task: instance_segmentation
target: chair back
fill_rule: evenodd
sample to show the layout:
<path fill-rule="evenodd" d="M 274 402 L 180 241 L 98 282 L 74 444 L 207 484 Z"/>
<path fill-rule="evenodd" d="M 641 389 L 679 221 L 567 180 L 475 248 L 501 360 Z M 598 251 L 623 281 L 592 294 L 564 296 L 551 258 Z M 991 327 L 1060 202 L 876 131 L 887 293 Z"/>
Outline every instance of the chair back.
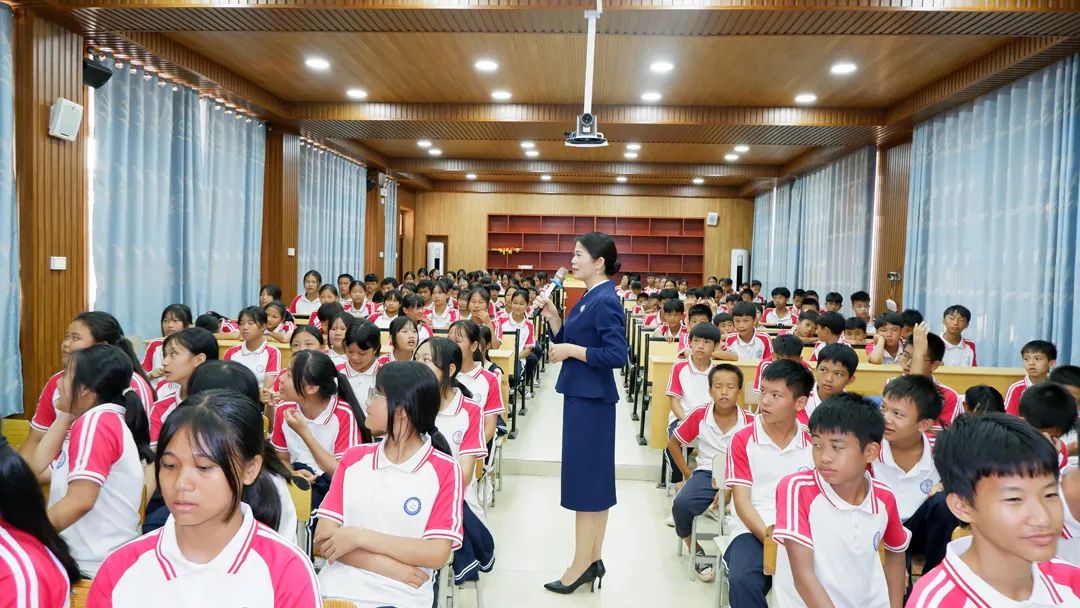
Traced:
<path fill-rule="evenodd" d="M 775 574 L 777 557 L 778 546 L 776 542 L 773 538 L 774 526 L 769 526 L 766 530 L 764 543 L 763 560 L 763 573 L 767 576 L 771 576 Z"/>
<path fill-rule="evenodd" d="M 23 446 L 27 440 L 31 429 L 29 421 L 21 419 L 11 418 L 0 419 L 0 431 L 7 440 L 14 450 L 18 451 Z"/>
<path fill-rule="evenodd" d="M 970 527 L 965 525 L 958 525 L 953 531 L 950 539 L 954 541 L 972 535 Z"/>
<path fill-rule="evenodd" d="M 336 599 L 324 598 L 322 604 L 323 608 L 358 608 L 354 602 L 342 599 Z"/>
<path fill-rule="evenodd" d="M 70 608 L 85 608 L 87 604 L 87 600 L 91 584 L 91 581 L 83 579 L 71 586 Z"/>
<path fill-rule="evenodd" d="M 305 490 L 301 489 L 294 483 L 289 483 L 288 487 L 297 515 L 297 520 L 306 524 L 311 519 L 312 501 L 312 492 L 310 488 Z"/>
<path fill-rule="evenodd" d="M 727 451 L 720 451 L 714 456 L 712 464 L 712 486 L 718 489 L 723 488 L 726 477 Z"/>

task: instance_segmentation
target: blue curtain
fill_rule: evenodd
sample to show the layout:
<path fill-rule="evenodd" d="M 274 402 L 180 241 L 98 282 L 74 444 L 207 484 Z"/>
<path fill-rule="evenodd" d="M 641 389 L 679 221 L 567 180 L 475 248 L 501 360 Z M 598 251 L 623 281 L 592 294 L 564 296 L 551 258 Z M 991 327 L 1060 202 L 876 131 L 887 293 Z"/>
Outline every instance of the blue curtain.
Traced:
<path fill-rule="evenodd" d="M 770 189 L 755 196 L 751 257 L 751 278 L 762 281 L 764 286 L 770 284 L 770 267 L 772 240 L 772 227 L 774 196 L 774 189 Z"/>
<path fill-rule="evenodd" d="M 317 269 L 323 277 L 325 282 L 334 283 L 337 275 L 344 273 L 360 276 L 364 275 L 364 232 L 366 209 L 366 169 L 362 166 L 338 156 L 303 144 L 300 155 L 300 206 L 297 288 L 302 292 L 302 277 L 308 270 Z"/>
<path fill-rule="evenodd" d="M 12 40 L 13 31 L 12 12 L 8 5 L 0 4 L 0 235 L 4 235 L 0 242 L 0 304 L 6 312 L 0 320 L 0 417 L 22 412 L 21 356 L 19 348 L 20 314 L 20 275 L 18 217 L 14 175 L 13 99 L 14 87 Z"/>
<path fill-rule="evenodd" d="M 795 183 L 787 182 L 775 188 L 775 202 L 772 190 L 755 199 L 755 219 L 753 237 L 752 278 L 761 281 L 766 299 L 772 288 L 780 286 L 794 287 L 797 258 L 795 246 L 790 243 L 789 227 L 791 224 L 792 198 Z M 759 238 L 765 239 L 760 243 Z"/>
<path fill-rule="evenodd" d="M 1017 366 L 1021 361 L 1019 350 L 1023 343 L 1035 338 L 1052 340 L 1059 349 L 1058 362 L 1074 362 L 1080 308 L 1074 292 L 1080 283 L 1078 246 L 1080 155 L 1080 55 L 1076 55 L 917 125 L 914 133 L 909 202 L 904 285 L 904 301 L 935 322 L 947 306 L 959 302 L 972 310 L 973 318 L 967 336 L 977 341 L 980 364 Z"/>
<path fill-rule="evenodd" d="M 249 124 L 222 110 L 214 110 L 193 90 L 160 82 L 155 74 L 146 79 L 140 67 L 133 74 L 127 65 L 115 70 L 110 83 L 94 92 L 93 167 L 91 183 L 93 269 L 96 281 L 95 308 L 115 314 L 129 334 L 146 337 L 159 335 L 160 310 L 172 302 L 186 302 L 196 314 L 211 308 L 233 316 L 243 304 L 254 301 L 259 285 L 257 273 L 261 246 L 262 170 L 265 137 L 256 122 Z"/>
<path fill-rule="evenodd" d="M 384 277 L 397 277 L 398 207 L 397 197 L 398 191 L 398 185 L 396 181 L 388 180 L 386 187 L 387 193 L 384 206 L 385 218 L 384 245 Z"/>

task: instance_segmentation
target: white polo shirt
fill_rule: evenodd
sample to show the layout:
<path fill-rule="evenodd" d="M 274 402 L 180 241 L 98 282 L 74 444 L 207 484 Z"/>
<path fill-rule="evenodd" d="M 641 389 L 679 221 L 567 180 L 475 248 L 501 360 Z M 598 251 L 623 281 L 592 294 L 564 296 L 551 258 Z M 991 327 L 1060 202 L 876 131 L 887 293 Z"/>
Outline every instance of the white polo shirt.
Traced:
<path fill-rule="evenodd" d="M 1023 392 L 1034 384 L 1029 377 L 1025 374 L 1022 379 L 1012 384 L 1007 390 L 1004 397 L 1005 412 L 1019 417 L 1019 403 Z"/>
<path fill-rule="evenodd" d="M 815 575 L 835 605 L 865 608 L 889 608 L 888 586 L 878 552 L 881 542 L 891 553 L 904 553 L 909 543 L 911 534 L 902 524 L 892 492 L 886 485 L 872 479 L 868 473 L 864 473 L 869 490 L 861 504 L 853 505 L 839 497 L 833 488 L 814 470 L 787 475 L 780 483 L 776 495 L 777 513 L 773 537 L 780 546 L 793 542 L 812 549 Z M 779 608 L 806 606 L 797 592 L 786 549 L 777 552 L 776 571 L 773 582 Z"/>
<path fill-rule="evenodd" d="M 59 389 L 58 384 L 64 373 L 62 370 L 51 376 L 40 394 L 35 413 L 29 425 L 35 429 L 45 433 L 56 419 L 55 406 L 59 398 Z M 148 383 L 138 373 L 134 373 L 129 386 L 139 397 L 148 415 L 155 400 L 153 391 Z"/>
<path fill-rule="evenodd" d="M 61 533 L 80 569 L 86 576 L 93 577 L 103 561 L 113 550 L 139 535 L 139 511 L 144 483 L 143 467 L 132 435 L 124 421 L 125 407 L 114 404 L 102 404 L 92 408 L 77 419 L 71 427 L 69 438 L 52 464 L 49 503 L 50 507 L 60 501 L 67 493 L 69 483 L 75 481 L 89 481 L 100 486 L 99 495 L 91 510 Z"/>
<path fill-rule="evenodd" d="M 370 388 L 374 386 L 375 378 L 378 370 L 380 366 L 377 360 L 373 361 L 366 371 L 358 371 L 352 368 L 346 358 L 345 362 L 337 366 L 337 371 L 345 376 L 348 380 L 354 394 L 360 403 L 362 411 L 367 415 L 367 396 Z"/>
<path fill-rule="evenodd" d="M 276 375 L 281 370 L 281 355 L 279 350 L 264 340 L 255 350 L 249 350 L 245 342 L 228 349 L 224 355 L 223 360 L 235 360 L 249 369 L 255 374 L 257 381 L 261 384 L 266 374 Z"/>
<path fill-rule="evenodd" d="M 972 367 L 977 366 L 976 351 L 975 342 L 971 340 L 962 338 L 959 344 L 951 344 L 941 336 L 946 348 L 942 361 L 944 366 L 955 366 Z"/>
<path fill-rule="evenodd" d="M 1080 568 L 1074 565 L 1056 558 L 1048 562 L 1031 565 L 1032 593 L 1028 600 L 1016 601 L 1000 593 L 971 570 L 960 556 L 970 548 L 973 538 L 969 536 L 949 542 L 945 559 L 937 566 L 922 576 L 916 583 L 906 606 L 910 608 L 1008 608 L 1073 607 L 1080 606 L 1080 599 L 1073 590 L 1073 585 L 1080 575 Z"/>
<path fill-rule="evenodd" d="M 493 373 L 485 369 L 477 363 L 471 371 L 459 373 L 457 378 L 472 394 L 472 399 L 481 405 L 485 415 L 498 415 L 504 412 L 503 398 L 498 377 Z"/>
<path fill-rule="evenodd" d="M 381 312 L 373 314 L 367 319 L 381 329 L 389 329 L 391 322 L 397 317 L 388 317 L 384 311 L 379 311 Z"/>
<path fill-rule="evenodd" d="M 320 608 L 322 602 L 315 573 L 306 555 L 271 529 L 255 520 L 248 505 L 240 503 L 243 522 L 237 533 L 217 556 L 205 564 L 193 563 L 184 556 L 177 543 L 175 522 L 171 515 L 163 527 L 128 543 L 109 556 L 93 581 L 87 602 L 87 606 L 141 606 L 151 604 L 157 608 L 188 608 L 192 606 L 243 606 L 249 608 Z"/>
<path fill-rule="evenodd" d="M 921 457 L 910 470 L 904 471 L 896 463 L 893 456 L 890 443 L 887 439 L 882 441 L 879 457 L 871 466 L 875 478 L 889 486 L 896 498 L 901 519 L 905 521 L 915 512 L 928 496 L 932 487 L 941 481 L 933 460 L 934 437 L 923 433 L 922 438 L 923 449 Z"/>
<path fill-rule="evenodd" d="M 695 367 L 691 358 L 674 364 L 669 375 L 669 379 L 666 394 L 671 397 L 678 398 L 683 409 L 684 416 L 696 407 L 705 402 L 711 402 L 710 388 L 708 380 L 708 376 L 713 364 L 711 360 L 705 369 L 701 370 Z M 676 420 L 676 416 L 673 411 L 669 411 L 668 424 Z"/>
<path fill-rule="evenodd" d="M 339 366 L 343 363 L 347 363 L 347 355 L 340 353 L 336 352 L 333 348 L 328 348 L 325 352 L 331 360 L 335 367 Z"/>
<path fill-rule="evenodd" d="M 484 437 L 483 411 L 480 405 L 475 400 L 466 398 L 460 390 L 455 387 L 453 400 L 440 410 L 436 419 L 436 426 L 448 441 L 454 457 L 459 458 L 463 456 L 476 456 L 482 459 L 487 455 L 486 443 Z"/>
<path fill-rule="evenodd" d="M 792 473 L 811 470 L 814 465 L 811 450 L 811 438 L 808 430 L 803 424 L 797 424 L 795 433 L 789 444 L 780 449 L 765 432 L 761 417 L 755 417 L 754 423 L 740 430 L 733 436 L 728 454 L 726 488 L 738 486 L 750 487 L 752 504 L 766 526 L 774 524 L 776 515 L 776 488 L 781 478 Z M 741 519 L 736 517 L 733 528 L 732 537 L 749 531 Z"/>
<path fill-rule="evenodd" d="M 288 307 L 289 312 L 295 315 L 314 315 L 322 304 L 317 294 L 315 299 L 309 301 L 303 293 L 302 293 L 294 297 Z"/>
<path fill-rule="evenodd" d="M 44 544 L 34 536 L 0 519 L 0 588 L 3 592 L 5 605 L 16 608 L 33 607 L 37 608 L 68 607 L 70 584 L 66 570 Z"/>
<path fill-rule="evenodd" d="M 685 446 L 689 447 L 696 439 L 698 452 L 696 470 L 712 470 L 713 460 L 719 454 L 729 452 L 731 439 L 740 429 L 753 424 L 754 415 L 737 407 L 736 423 L 726 431 L 719 428 L 712 411 L 713 405 L 711 400 L 690 411 L 674 430 L 673 435 Z"/>
<path fill-rule="evenodd" d="M 883 358 L 882 365 L 895 365 L 899 364 L 899 357 L 904 351 L 904 342 L 902 341 L 898 343 L 896 354 L 895 356 L 889 354 L 888 350 L 883 348 Z M 868 356 L 872 353 L 875 347 L 875 342 L 871 341 L 866 342 L 865 349 Z"/>
<path fill-rule="evenodd" d="M 148 373 L 156 369 L 160 369 L 163 361 L 163 346 L 164 338 L 155 338 L 148 343 L 142 362 L 143 369 Z"/>
<path fill-rule="evenodd" d="M 508 333 L 516 331 L 518 333 L 517 342 L 519 351 L 529 348 L 535 348 L 535 331 L 533 322 L 529 320 L 526 316 L 521 323 L 514 322 L 512 317 L 508 317 L 502 322 L 500 330 L 504 336 Z"/>
<path fill-rule="evenodd" d="M 348 405 L 339 401 L 335 394 L 321 412 L 312 419 L 307 418 L 297 403 L 287 402 L 279 405 L 275 413 L 273 430 L 270 439 L 271 445 L 277 452 L 289 452 L 290 462 L 300 462 L 310 467 L 317 477 L 324 472 L 318 465 L 306 443 L 285 421 L 285 411 L 295 410 L 306 420 L 308 428 L 316 442 L 335 458 L 340 459 L 349 447 L 359 443 L 359 431 L 352 411 Z"/>
<path fill-rule="evenodd" d="M 441 315 L 437 313 L 433 304 L 425 309 L 431 321 L 432 325 L 435 329 L 448 329 L 451 324 L 459 320 L 460 316 L 458 312 L 454 307 L 447 303 Z"/>
<path fill-rule="evenodd" d="M 763 322 L 766 325 L 778 325 L 782 324 L 792 326 L 797 325 L 799 316 L 793 307 L 789 305 L 784 316 L 780 316 L 777 312 L 775 308 L 770 308 L 765 311 Z"/>
<path fill-rule="evenodd" d="M 289 490 L 288 483 L 282 476 L 266 473 L 273 484 L 278 496 L 281 509 L 278 524 L 274 530 L 283 538 L 293 544 L 297 544 L 297 528 L 298 522 L 296 509 Z"/>
<path fill-rule="evenodd" d="M 749 360 L 767 359 L 772 357 L 771 345 L 767 336 L 763 334 L 757 333 L 747 342 L 742 341 L 738 333 L 733 333 L 726 341 L 727 349 L 735 353 L 740 361 Z"/>
<path fill-rule="evenodd" d="M 365 528 L 392 535 L 418 539 L 447 539 L 454 551 L 462 545 L 463 495 L 461 471 L 455 459 L 434 449 L 428 440 L 404 462 L 395 465 L 385 454 L 385 442 L 353 446 L 345 454 L 334 476 L 326 496 L 317 512 L 318 516 L 346 527 Z M 432 577 L 434 570 L 424 569 L 430 576 L 419 589 L 359 568 L 336 562 L 324 567 L 318 577 L 324 597 L 349 599 L 361 608 L 392 606 L 407 608 L 431 606 L 434 598 Z"/>

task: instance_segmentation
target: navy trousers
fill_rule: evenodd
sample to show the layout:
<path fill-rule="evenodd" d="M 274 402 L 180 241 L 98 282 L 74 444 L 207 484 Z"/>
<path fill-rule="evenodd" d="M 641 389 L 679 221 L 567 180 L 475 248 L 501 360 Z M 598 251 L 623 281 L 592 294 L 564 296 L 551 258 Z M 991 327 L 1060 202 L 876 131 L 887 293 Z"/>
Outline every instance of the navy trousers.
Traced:
<path fill-rule="evenodd" d="M 680 539 L 690 537 L 693 518 L 705 512 L 711 504 L 718 491 L 712 487 L 712 472 L 705 470 L 698 470 L 693 472 L 673 501 L 672 510 L 676 533 Z"/>
<path fill-rule="evenodd" d="M 725 552 L 724 559 L 728 569 L 729 593 L 730 605 L 735 608 L 768 608 L 766 596 L 771 587 L 771 577 L 764 574 L 763 569 L 764 546 L 752 533 L 746 532 L 732 539 Z"/>

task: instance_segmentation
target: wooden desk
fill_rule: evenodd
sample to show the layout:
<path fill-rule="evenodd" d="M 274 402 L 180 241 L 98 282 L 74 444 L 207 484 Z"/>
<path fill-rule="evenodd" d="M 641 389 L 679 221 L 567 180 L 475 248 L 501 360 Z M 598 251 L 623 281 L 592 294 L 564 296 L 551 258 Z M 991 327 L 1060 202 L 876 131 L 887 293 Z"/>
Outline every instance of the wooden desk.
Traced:
<path fill-rule="evenodd" d="M 291 361 L 292 353 L 288 344 L 273 341 L 269 341 L 270 345 L 275 347 L 281 352 L 281 363 L 282 369 L 288 366 Z M 227 350 L 233 347 L 243 344 L 243 340 L 222 339 L 218 339 L 219 351 L 219 359 L 223 359 Z"/>
<path fill-rule="evenodd" d="M 513 372 L 514 352 L 510 349 L 488 350 L 488 355 L 490 360 L 505 371 L 501 376 L 500 385 L 504 403 L 504 414 L 509 415 L 509 397 L 510 393 L 509 378 Z"/>

